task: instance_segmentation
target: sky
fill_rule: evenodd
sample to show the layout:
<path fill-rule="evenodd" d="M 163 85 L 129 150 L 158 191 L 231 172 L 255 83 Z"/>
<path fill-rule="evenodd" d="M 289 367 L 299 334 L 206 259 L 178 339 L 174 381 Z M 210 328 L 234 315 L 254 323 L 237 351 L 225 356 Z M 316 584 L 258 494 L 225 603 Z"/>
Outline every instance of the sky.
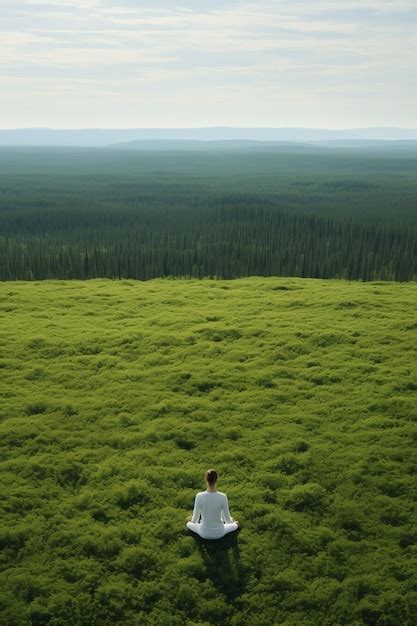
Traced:
<path fill-rule="evenodd" d="M 42 127 L 61 128 L 137 128 L 226 126 L 348 128 L 376 126 L 417 127 L 417 0 L 259 0 L 255 2 L 235 0 L 148 0 L 0 0 L 0 128 Z"/>

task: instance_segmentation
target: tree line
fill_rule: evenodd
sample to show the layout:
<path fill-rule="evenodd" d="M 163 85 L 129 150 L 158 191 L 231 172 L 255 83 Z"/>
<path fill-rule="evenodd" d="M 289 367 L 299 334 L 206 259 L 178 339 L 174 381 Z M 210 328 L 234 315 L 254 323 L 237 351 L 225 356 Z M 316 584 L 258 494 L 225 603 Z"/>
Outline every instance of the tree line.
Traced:
<path fill-rule="evenodd" d="M 252 275 L 290 275 L 303 277 L 409 281 L 417 279 L 417 248 L 416 191 L 410 159 L 401 163 L 355 156 L 316 158 L 283 154 L 273 155 L 123 155 L 116 158 L 107 151 L 0 152 L 0 249 L 0 280 L 85 279 L 96 277 L 146 279 L 162 276 L 235 278 Z"/>
<path fill-rule="evenodd" d="M 274 210 L 237 209 L 231 210 L 214 209 L 203 211 L 144 211 L 134 216 L 118 212 L 116 224 L 113 215 L 108 222 L 105 213 L 95 226 L 79 229 L 74 215 L 74 233 L 71 237 L 68 223 L 63 231 L 52 227 L 50 232 L 31 236 L 20 234 L 3 236 L 0 240 L 0 280 L 65 279 L 71 278 L 84 279 L 97 277 L 147 279 L 163 276 L 235 278 L 252 275 L 287 275 L 317 278 L 340 278 L 366 280 L 414 280 L 417 276 L 417 239 L 415 230 L 397 228 L 391 224 L 367 225 L 352 219 L 336 220 L 320 216 L 293 215 Z"/>

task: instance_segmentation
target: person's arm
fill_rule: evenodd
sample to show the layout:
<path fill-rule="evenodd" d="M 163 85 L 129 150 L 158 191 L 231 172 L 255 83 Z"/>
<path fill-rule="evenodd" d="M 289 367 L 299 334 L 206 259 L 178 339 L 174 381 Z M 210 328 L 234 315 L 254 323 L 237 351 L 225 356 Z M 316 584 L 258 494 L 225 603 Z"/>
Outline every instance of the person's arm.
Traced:
<path fill-rule="evenodd" d="M 199 494 L 197 494 L 195 498 L 194 510 L 192 515 L 191 522 L 196 523 L 197 523 L 200 517 L 201 509 Z"/>
<path fill-rule="evenodd" d="M 223 517 L 225 522 L 228 523 L 233 523 L 233 519 L 231 516 L 229 511 L 228 500 L 227 496 L 225 494 L 225 497 L 222 509 Z"/>

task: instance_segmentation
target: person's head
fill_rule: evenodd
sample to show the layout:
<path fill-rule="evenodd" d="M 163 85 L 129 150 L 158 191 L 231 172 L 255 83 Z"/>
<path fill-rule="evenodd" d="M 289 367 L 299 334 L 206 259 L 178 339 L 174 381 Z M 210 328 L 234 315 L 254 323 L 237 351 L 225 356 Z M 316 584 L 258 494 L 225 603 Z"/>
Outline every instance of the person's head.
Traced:
<path fill-rule="evenodd" d="M 208 469 L 205 474 L 205 479 L 207 483 L 210 487 L 214 487 L 216 485 L 217 479 L 217 473 L 215 469 Z"/>

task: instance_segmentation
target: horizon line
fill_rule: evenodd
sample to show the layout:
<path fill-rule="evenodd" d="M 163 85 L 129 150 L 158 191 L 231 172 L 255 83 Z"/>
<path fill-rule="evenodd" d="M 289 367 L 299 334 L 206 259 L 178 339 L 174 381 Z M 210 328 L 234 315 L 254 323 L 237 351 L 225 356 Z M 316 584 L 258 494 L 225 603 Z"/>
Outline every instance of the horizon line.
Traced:
<path fill-rule="evenodd" d="M 343 132 L 344 131 L 367 130 L 384 130 L 388 129 L 393 130 L 417 130 L 417 126 L 413 127 L 409 126 L 366 126 L 344 127 L 326 127 L 304 126 L 253 126 L 214 125 L 209 125 L 207 126 L 128 126 L 124 127 L 114 126 L 101 126 L 97 127 L 87 126 L 67 127 L 37 126 L 5 127 L 0 128 L 0 132 L 7 131 L 33 130 L 70 131 L 123 130 L 196 130 L 225 129 L 247 130 L 251 129 L 262 130 L 300 130 L 335 131 Z"/>

